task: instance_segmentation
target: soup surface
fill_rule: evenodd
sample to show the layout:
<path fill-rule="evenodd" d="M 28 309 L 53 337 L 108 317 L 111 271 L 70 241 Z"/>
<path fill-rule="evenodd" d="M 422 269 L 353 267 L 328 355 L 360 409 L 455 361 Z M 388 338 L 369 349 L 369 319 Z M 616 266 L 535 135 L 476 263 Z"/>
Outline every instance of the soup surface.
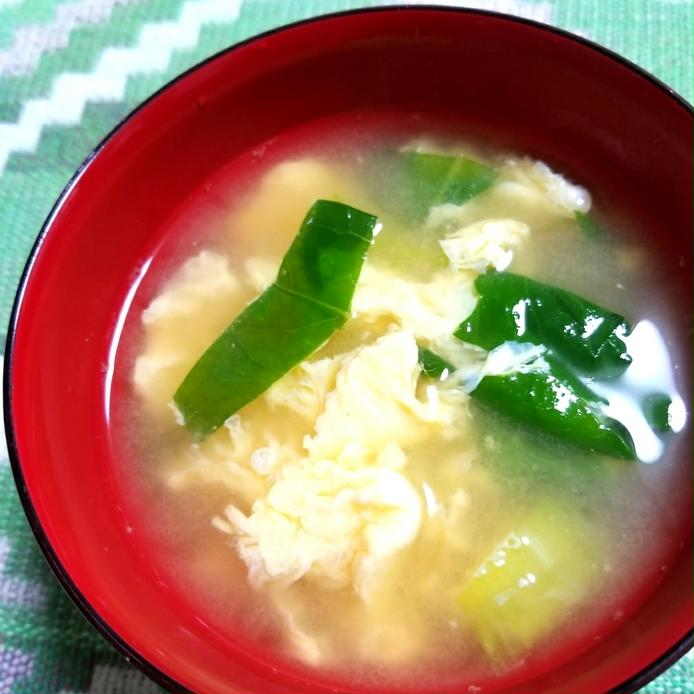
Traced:
<path fill-rule="evenodd" d="M 132 533 L 145 537 L 158 575 L 194 605 L 203 623 L 240 652 L 259 653 L 274 666 L 346 687 L 477 692 L 497 690 L 570 657 L 613 629 L 649 592 L 677 555 L 679 529 L 688 519 L 691 486 L 677 463 L 687 416 L 666 344 L 677 343 L 676 318 L 668 314 L 668 292 L 653 254 L 636 244 L 600 194 L 557 174 L 545 163 L 421 126 L 405 135 L 392 128 L 361 121 L 320 138 L 306 136 L 276 149 L 271 142 L 250 154 L 252 175 L 230 165 L 173 213 L 166 243 L 155 254 L 139 287 L 119 352 L 121 368 L 132 382 L 131 396 L 114 409 L 113 420 L 128 459 L 118 477 L 128 492 Z M 378 216 L 379 224 L 356 285 L 348 321 L 322 345 L 207 436 L 193 436 L 172 399 L 192 366 L 244 308 L 271 286 L 309 208 L 319 199 L 341 202 Z M 632 362 L 620 378 L 584 378 L 633 446 L 633 460 L 588 449 L 513 411 L 513 392 L 503 391 L 499 407 L 475 395 L 484 378 L 541 373 L 547 346 L 517 339 L 488 350 L 452 336 L 480 302 L 478 278 L 508 272 L 575 293 L 626 318 L 630 326 L 622 334 Z M 426 197 L 428 168 L 404 175 L 405 161 L 435 161 L 427 157 L 473 162 L 479 185 L 451 202 L 437 178 L 435 195 Z M 427 376 L 422 369 L 422 347 L 444 359 L 445 372 Z M 278 328 L 274 347 L 280 355 L 292 336 Z"/>

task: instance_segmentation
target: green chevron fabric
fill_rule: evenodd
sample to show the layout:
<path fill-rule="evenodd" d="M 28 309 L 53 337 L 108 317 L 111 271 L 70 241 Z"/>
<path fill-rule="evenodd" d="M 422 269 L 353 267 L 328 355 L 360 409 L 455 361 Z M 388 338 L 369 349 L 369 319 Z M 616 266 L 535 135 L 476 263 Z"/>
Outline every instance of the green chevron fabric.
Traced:
<path fill-rule="evenodd" d="M 37 232 L 64 184 L 96 143 L 131 109 L 177 74 L 223 48 L 262 31 L 309 16 L 379 3 L 348 0 L 0 0 L 0 339 L 2 343 L 18 279 Z M 0 571 L 0 694 L 147 694 L 162 691 L 116 653 L 84 619 L 61 590 L 41 556 L 20 507 L 4 447 L 4 437 L 0 436 Z M 568 29 L 605 45 L 644 67 L 692 102 L 692 0 L 443 0 L 441 4 L 472 6 L 524 16 Z M 641 692 L 651 694 L 693 694 L 691 652 Z"/>

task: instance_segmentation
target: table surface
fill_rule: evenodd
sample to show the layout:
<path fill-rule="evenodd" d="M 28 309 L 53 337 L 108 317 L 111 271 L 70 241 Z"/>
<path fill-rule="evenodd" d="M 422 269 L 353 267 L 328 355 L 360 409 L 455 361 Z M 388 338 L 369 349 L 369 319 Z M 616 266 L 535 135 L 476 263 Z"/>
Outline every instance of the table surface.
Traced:
<path fill-rule="evenodd" d="M 38 229 L 67 180 L 96 143 L 137 104 L 178 73 L 227 46 L 263 30 L 320 13 L 386 3 L 335 0 L 0 0 L 0 345 L 4 344 L 4 333 L 18 279 Z M 41 556 L 20 507 L 4 447 L 4 436 L 0 440 L 0 694 L 145 694 L 162 691 L 117 654 L 81 616 L 57 584 Z M 515 14 L 562 27 L 603 44 L 649 70 L 692 102 L 692 0 L 487 0 L 438 3 L 482 8 Z M 641 691 L 650 694 L 692 694 L 692 652 Z"/>

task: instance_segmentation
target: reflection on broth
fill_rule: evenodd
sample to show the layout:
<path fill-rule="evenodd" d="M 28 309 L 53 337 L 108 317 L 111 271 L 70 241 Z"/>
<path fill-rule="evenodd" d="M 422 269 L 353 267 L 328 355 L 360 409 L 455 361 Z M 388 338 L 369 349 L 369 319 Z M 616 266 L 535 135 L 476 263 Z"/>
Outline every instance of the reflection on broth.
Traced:
<path fill-rule="evenodd" d="M 597 227 L 589 192 L 536 161 L 428 139 L 362 143 L 313 145 L 270 167 L 210 225 L 220 230 L 201 249 L 190 246 L 173 272 L 162 279 L 130 340 L 137 355 L 131 362 L 135 412 L 122 425 L 138 451 L 136 492 L 161 550 L 157 561 L 173 574 L 211 626 L 233 638 L 264 641 L 268 658 L 327 673 L 328 677 L 379 687 L 486 686 L 520 671 L 539 654 L 566 658 L 605 633 L 630 608 L 673 554 L 667 535 L 687 514 L 686 492 L 677 492 L 675 450 L 687 417 L 659 325 L 640 307 L 656 275 L 639 249 Z M 248 304 L 275 287 L 279 270 L 309 208 L 319 199 L 340 202 L 376 216 L 379 220 L 343 326 L 221 424 L 192 431 L 190 405 L 179 396 L 191 369 Z M 522 276 L 525 308 L 491 315 L 489 329 L 481 312 L 483 285 Z M 552 302 L 582 322 L 583 330 L 556 336 L 542 312 Z M 294 338 L 283 326 L 267 349 L 286 355 Z M 506 318 L 515 333 L 510 339 L 499 327 Z M 489 311 L 504 311 L 498 292 Z M 555 399 L 538 403 L 543 386 Z M 422 360 L 423 349 L 433 360 L 431 370 Z"/>

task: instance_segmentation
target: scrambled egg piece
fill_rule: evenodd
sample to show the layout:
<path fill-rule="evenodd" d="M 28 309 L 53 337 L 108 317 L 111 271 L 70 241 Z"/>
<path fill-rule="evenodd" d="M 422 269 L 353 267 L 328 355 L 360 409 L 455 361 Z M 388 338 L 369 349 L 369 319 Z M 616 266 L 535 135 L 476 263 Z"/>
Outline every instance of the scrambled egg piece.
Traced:
<path fill-rule="evenodd" d="M 286 446 L 282 446 L 271 434 L 267 434 L 260 440 L 244 427 L 240 415 L 234 415 L 227 420 L 225 426 L 201 444 L 195 444 L 184 449 L 178 458 L 171 461 L 172 468 L 167 476 L 167 483 L 172 489 L 181 490 L 198 483 L 219 484 L 227 488 L 234 499 L 249 507 L 256 499 L 267 491 L 266 477 L 292 452 Z"/>
<path fill-rule="evenodd" d="M 226 518 L 215 520 L 217 527 L 233 535 L 241 558 L 247 563 L 251 580 L 258 583 L 274 580 L 293 582 L 304 576 L 336 588 L 350 585 L 366 600 L 373 584 L 391 557 L 415 539 L 421 522 L 421 499 L 413 486 L 399 471 L 407 462 L 402 448 L 454 422 L 455 405 L 436 399 L 422 401 L 415 396 L 419 371 L 416 341 L 408 331 L 397 331 L 382 336 L 376 343 L 358 348 L 341 359 L 325 359 L 303 364 L 287 378 L 279 380 L 264 397 L 270 402 L 285 402 L 291 397 L 301 412 L 309 417 L 321 402 L 312 435 L 305 438 L 306 455 L 298 460 L 288 460 L 268 470 L 272 481 L 268 491 L 254 502 L 248 516 L 232 505 L 226 509 Z M 337 363 L 333 389 L 325 393 L 325 376 Z M 303 380 L 305 390 L 295 389 L 296 379 Z"/>
<path fill-rule="evenodd" d="M 587 190 L 570 182 L 562 176 L 554 172 L 544 163 L 526 159 L 508 159 L 499 169 L 499 177 L 492 187 L 461 205 L 447 203 L 431 208 L 426 223 L 427 228 L 435 230 L 442 229 L 449 234 L 485 218 L 491 209 L 498 218 L 510 218 L 526 224 L 533 232 L 555 231 L 568 221 L 572 223 L 575 211 L 588 212 L 591 206 L 591 198 Z"/>
<path fill-rule="evenodd" d="M 307 574 L 322 584 L 339 588 L 352 585 L 362 597 L 367 598 L 372 580 L 387 559 L 412 541 L 418 532 L 421 519 L 421 504 L 416 490 L 400 473 L 382 465 L 347 468 L 331 460 L 313 460 L 309 458 L 283 467 L 267 495 L 256 500 L 248 517 L 231 505 L 226 510 L 227 523 L 216 521 L 217 526 L 235 535 L 237 549 L 249 568 L 249 579 L 256 584 L 272 580 L 292 582 Z"/>
<path fill-rule="evenodd" d="M 298 414 L 312 423 L 316 420 L 323 409 L 328 392 L 333 389 L 337 372 L 342 362 L 341 354 L 334 357 L 302 362 L 272 386 L 266 393 L 264 397 L 272 408 L 285 408 Z"/>
<path fill-rule="evenodd" d="M 516 160 L 509 160 L 508 166 L 518 169 L 516 174 L 521 180 L 526 179 L 531 184 L 542 190 L 549 200 L 557 206 L 562 207 L 571 212 L 576 211 L 587 213 L 591 206 L 591 198 L 589 192 L 584 188 L 572 183 L 562 176 L 554 172 L 544 162 L 525 159 L 520 161 Z"/>
<path fill-rule="evenodd" d="M 530 231 L 528 225 L 513 219 L 483 219 L 460 229 L 441 240 L 439 244 L 448 258 L 453 268 L 483 272 L 490 266 L 499 271 L 505 270 L 510 264 L 513 258 L 512 247 L 517 245 L 528 236 Z"/>
<path fill-rule="evenodd" d="M 292 241 L 307 211 L 317 199 L 328 199 L 346 203 L 360 209 L 369 210 L 373 208 L 364 191 L 343 174 L 338 167 L 312 158 L 305 158 L 281 163 L 271 168 L 263 177 L 257 190 L 234 215 L 232 230 L 234 241 L 234 251 L 241 257 L 250 257 L 269 253 L 281 258 Z"/>
<path fill-rule="evenodd" d="M 237 277 L 231 270 L 225 256 L 212 251 L 203 251 L 185 263 L 143 313 L 142 320 L 145 328 L 144 349 L 135 362 L 134 375 L 135 386 L 151 412 L 159 416 L 170 416 L 169 404 L 176 388 L 196 360 L 231 320 L 243 307 L 248 294 Z M 194 321 L 197 329 L 181 331 L 181 323 Z"/>
<path fill-rule="evenodd" d="M 244 261 L 244 272 L 246 280 L 256 293 L 260 293 L 266 290 L 276 279 L 281 262 L 281 259 L 269 256 L 254 256 Z"/>
<path fill-rule="evenodd" d="M 326 398 L 324 410 L 315 423 L 315 435 L 305 440 L 305 447 L 313 458 L 327 457 L 336 458 L 360 464 L 373 458 L 391 442 L 404 446 L 434 433 L 429 423 L 439 427 L 453 422 L 454 408 L 439 400 L 420 401 L 415 394 L 419 372 L 417 345 L 411 333 L 401 330 L 383 336 L 373 344 L 358 349 L 345 359 L 337 375 L 335 387 Z"/>
<path fill-rule="evenodd" d="M 411 333 L 414 337 L 428 342 L 441 335 L 450 335 L 455 329 L 474 309 L 476 298 L 473 286 L 474 276 L 448 269 L 437 273 L 427 282 L 418 282 L 404 279 L 381 268 L 367 263 L 362 272 L 352 303 L 353 317 L 373 320 L 377 317 L 387 317 L 393 324 Z"/>

